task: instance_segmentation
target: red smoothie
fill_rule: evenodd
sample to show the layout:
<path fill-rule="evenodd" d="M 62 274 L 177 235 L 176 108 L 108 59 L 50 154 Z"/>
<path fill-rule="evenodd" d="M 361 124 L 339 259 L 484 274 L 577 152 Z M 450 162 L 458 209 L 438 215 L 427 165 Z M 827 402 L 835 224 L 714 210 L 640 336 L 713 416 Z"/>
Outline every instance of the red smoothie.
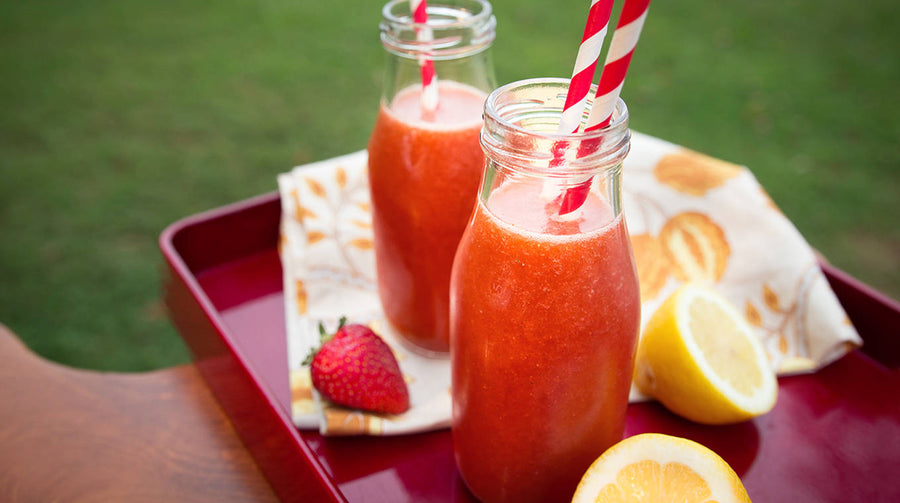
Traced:
<path fill-rule="evenodd" d="M 432 352 L 446 352 L 449 348 L 449 276 L 455 251 L 472 211 L 483 166 L 483 154 L 478 140 L 485 94 L 474 88 L 446 81 L 439 81 L 439 107 L 433 117 L 423 118 L 420 102 L 421 86 L 414 86 L 398 93 L 389 107 L 382 105 L 368 146 L 370 187 L 373 210 L 376 264 L 379 294 L 387 318 L 404 338 L 418 348 Z"/>
<path fill-rule="evenodd" d="M 471 491 L 485 502 L 542 502 L 569 501 L 583 473 L 594 459 L 622 437 L 640 321 L 638 282 L 624 219 L 593 193 L 578 212 L 565 219 L 541 198 L 541 181 L 526 183 L 510 178 L 492 192 L 487 204 L 478 202 L 473 220 L 459 246 L 452 276 L 451 351 L 453 374 L 453 441 L 458 468 Z"/>

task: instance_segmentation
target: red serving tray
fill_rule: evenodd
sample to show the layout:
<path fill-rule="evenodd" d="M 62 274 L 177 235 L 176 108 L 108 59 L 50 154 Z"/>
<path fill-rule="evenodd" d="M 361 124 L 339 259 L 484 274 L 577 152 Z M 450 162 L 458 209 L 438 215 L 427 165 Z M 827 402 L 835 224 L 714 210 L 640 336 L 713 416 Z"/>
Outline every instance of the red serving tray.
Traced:
<path fill-rule="evenodd" d="M 398 502 L 411 501 L 475 501 L 462 484 L 455 467 L 449 430 L 398 437 L 323 437 L 315 432 L 296 430 L 291 420 L 281 266 L 277 250 L 281 210 L 277 193 L 271 193 L 190 217 L 170 225 L 160 236 L 160 245 L 168 266 L 165 271 L 165 299 L 172 319 L 192 351 L 199 370 L 282 501 Z M 715 427 L 698 425 L 673 416 L 655 402 L 630 405 L 625 436 L 646 432 L 661 432 L 693 439 L 718 452 L 740 475 L 752 499 L 757 502 L 900 501 L 900 351 L 900 305 L 831 266 L 823 265 L 827 278 L 865 342 L 863 349 L 854 351 L 815 374 L 781 378 L 778 403 L 771 413 L 738 425 Z"/>

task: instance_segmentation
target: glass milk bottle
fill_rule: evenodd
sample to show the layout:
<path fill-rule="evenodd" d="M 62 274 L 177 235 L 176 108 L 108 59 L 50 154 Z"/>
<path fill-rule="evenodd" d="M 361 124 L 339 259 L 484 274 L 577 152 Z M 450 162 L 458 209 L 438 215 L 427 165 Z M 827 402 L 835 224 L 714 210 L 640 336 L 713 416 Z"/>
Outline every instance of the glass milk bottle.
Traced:
<path fill-rule="evenodd" d="M 448 310 L 450 268 L 457 245 L 473 208 L 483 163 L 483 156 L 478 139 L 484 100 L 495 84 L 489 50 L 495 36 L 495 21 L 490 4 L 483 0 L 441 0 L 428 3 L 428 25 L 413 23 L 408 0 L 394 0 L 384 5 L 381 26 L 381 39 L 388 55 L 383 94 L 379 112 L 368 146 L 368 168 L 372 205 L 379 296 L 388 321 L 411 347 L 426 355 L 447 353 L 449 345 Z M 426 59 L 433 61 L 437 82 L 437 107 L 433 111 L 423 104 L 421 64 Z"/>
<path fill-rule="evenodd" d="M 639 289 L 632 251 L 621 206 L 621 165 L 631 145 L 627 109 L 621 100 L 609 128 L 580 135 L 555 134 L 568 87 L 567 79 L 533 79 L 509 84 L 493 92 L 486 101 L 481 142 L 486 156 L 485 171 L 476 208 L 458 248 L 451 283 L 451 351 L 454 449 L 458 468 L 469 489 L 484 502 L 569 502 L 581 476 L 593 460 L 622 437 L 640 322 Z M 561 195 L 590 181 L 586 201 L 574 212 L 560 215 Z"/>

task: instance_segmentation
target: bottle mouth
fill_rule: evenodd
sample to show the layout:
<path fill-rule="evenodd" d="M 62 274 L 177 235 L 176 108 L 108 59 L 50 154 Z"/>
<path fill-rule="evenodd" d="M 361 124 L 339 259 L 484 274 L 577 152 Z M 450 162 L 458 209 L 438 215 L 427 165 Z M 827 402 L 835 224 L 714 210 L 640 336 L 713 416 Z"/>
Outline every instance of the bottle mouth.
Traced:
<path fill-rule="evenodd" d="M 569 83 L 569 79 L 551 78 L 537 78 L 513 82 L 495 90 L 486 98 L 481 143 L 485 154 L 501 167 L 516 171 L 525 171 L 553 177 L 567 177 L 580 174 L 594 174 L 618 166 L 626 156 L 630 148 L 630 131 L 628 127 L 628 109 L 623 100 L 618 100 L 609 125 L 601 129 L 577 133 L 557 133 L 558 127 L 564 106 Z M 592 97 L 597 87 L 593 85 L 588 95 Z"/>
<path fill-rule="evenodd" d="M 429 3 L 427 8 L 428 16 L 428 23 L 414 23 L 409 0 L 391 0 L 382 8 L 382 19 L 380 26 L 382 43 L 388 51 L 399 56 L 414 59 L 425 56 L 434 60 L 453 59 L 478 53 L 488 49 L 495 38 L 496 20 L 492 12 L 491 4 L 485 0 L 446 0 Z M 420 40 L 419 33 L 422 29 L 430 31 L 430 40 Z"/>

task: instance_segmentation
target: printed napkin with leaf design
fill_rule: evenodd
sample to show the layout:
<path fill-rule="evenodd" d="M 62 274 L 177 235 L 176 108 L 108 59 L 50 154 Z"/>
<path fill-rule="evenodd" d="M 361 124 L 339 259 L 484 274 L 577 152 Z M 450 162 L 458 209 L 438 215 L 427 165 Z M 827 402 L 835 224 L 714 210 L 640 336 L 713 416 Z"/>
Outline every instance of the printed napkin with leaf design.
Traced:
<path fill-rule="evenodd" d="M 366 151 L 295 168 L 277 177 L 282 207 L 280 252 L 284 273 L 284 289 L 293 420 L 299 428 L 316 429 L 327 435 L 365 434 L 376 435 L 403 434 L 448 427 L 451 414 L 449 360 L 424 358 L 402 347 L 384 319 L 376 291 L 370 208 L 366 174 Z M 624 168 L 624 206 L 638 269 L 644 323 L 667 296 L 685 281 L 701 282 L 714 288 L 745 314 L 767 351 L 773 368 L 783 375 L 817 370 L 862 343 L 830 288 L 813 251 L 789 220 L 781 213 L 747 168 L 719 160 L 637 132 Z M 394 350 L 410 389 L 411 409 L 400 416 L 387 416 L 345 409 L 320 398 L 311 385 L 308 369 L 300 364 L 311 348 L 318 344 L 318 323 L 333 329 L 341 316 L 372 326 Z M 644 398 L 633 391 L 632 400 Z"/>

